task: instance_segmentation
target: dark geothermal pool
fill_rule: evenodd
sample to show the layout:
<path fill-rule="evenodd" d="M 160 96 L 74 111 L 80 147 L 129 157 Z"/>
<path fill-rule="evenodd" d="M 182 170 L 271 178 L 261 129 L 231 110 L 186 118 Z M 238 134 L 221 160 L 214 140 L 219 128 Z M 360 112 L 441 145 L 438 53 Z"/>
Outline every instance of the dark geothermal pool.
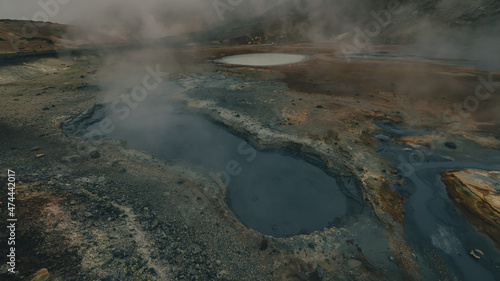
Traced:
<path fill-rule="evenodd" d="M 198 115 L 186 112 L 168 102 L 159 95 L 150 97 L 136 108 L 130 110 L 130 115 L 121 120 L 122 115 L 114 113 L 110 105 L 97 106 L 89 113 L 65 124 L 63 128 L 69 136 L 80 137 L 98 128 L 106 116 L 116 128 L 106 133 L 103 137 L 124 140 L 127 147 L 146 151 L 157 157 L 180 160 L 202 167 L 209 170 L 206 175 L 228 187 L 226 201 L 237 218 L 248 227 L 265 234 L 280 237 L 290 236 L 298 234 L 306 234 L 335 225 L 344 217 L 360 209 L 358 202 L 353 200 L 353 196 L 346 197 L 342 191 L 358 189 L 353 179 L 339 177 L 335 178 L 327 174 L 321 169 L 305 161 L 282 153 L 257 151 L 243 139 L 232 134 L 222 127 L 217 125 Z"/>

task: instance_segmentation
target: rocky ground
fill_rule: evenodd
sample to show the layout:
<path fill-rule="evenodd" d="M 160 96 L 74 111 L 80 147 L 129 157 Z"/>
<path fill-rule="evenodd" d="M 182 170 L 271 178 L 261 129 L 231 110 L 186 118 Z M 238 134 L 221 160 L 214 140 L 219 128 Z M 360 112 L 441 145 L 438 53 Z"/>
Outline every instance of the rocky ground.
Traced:
<path fill-rule="evenodd" d="M 3 108 L 0 112 L 0 168 L 6 174 L 8 169 L 16 171 L 16 275 L 5 274 L 7 267 L 1 267 L 2 278 L 6 280 L 40 280 L 49 274 L 53 280 L 418 280 L 422 271 L 430 271 L 437 278 L 450 278 L 438 261 L 433 268 L 424 268 L 403 238 L 404 198 L 390 189 L 388 185 L 401 183 L 401 172 L 376 155 L 373 148 L 381 141 L 373 135 L 379 130 L 372 121 L 382 120 L 440 129 L 448 139 L 458 134 L 498 148 L 497 119 L 491 118 L 499 100 L 495 97 L 460 129 L 446 127 L 440 118 L 443 108 L 462 101 L 477 84 L 476 76 L 485 74 L 468 68 L 417 63 L 361 61 L 347 62 L 337 58 L 328 46 L 293 45 L 278 47 L 244 47 L 205 49 L 194 51 L 154 50 L 159 54 L 142 65 L 161 63 L 182 86 L 192 90 L 177 97 L 182 102 L 248 139 L 262 150 L 289 147 L 298 154 L 315 156 L 322 167 L 333 167 L 359 181 L 364 211 L 360 214 L 346 219 L 340 226 L 306 235 L 283 238 L 266 237 L 242 225 L 232 214 L 224 202 L 224 190 L 191 166 L 171 160 L 158 159 L 144 152 L 128 149 L 119 141 L 84 142 L 65 136 L 61 129 L 62 123 L 99 103 L 112 101 L 113 96 L 104 96 L 98 89 L 113 77 L 122 57 L 134 58 L 134 54 L 64 56 L 11 62 L 0 67 L 0 90 Z M 214 65 L 211 59 L 247 51 L 295 51 L 313 56 L 313 60 L 290 66 L 248 68 Z M 205 81 L 207 76 L 251 82 L 234 83 L 227 91 L 218 91 L 213 79 Z M 265 92 L 260 84 L 280 84 L 283 91 Z M 6 257 L 8 248 L 1 246 L 0 256 Z M 7 210 L 2 208 L 1 218 L 7 217 Z M 244 87 L 262 91 L 243 91 Z M 7 202 L 5 192 L 0 201 Z M 195 90 L 201 82 L 204 88 Z M 0 242 L 6 243 L 4 233 Z"/>
<path fill-rule="evenodd" d="M 54 280 L 131 280 L 201 279 L 265 279 L 272 272 L 269 251 L 260 251 L 261 237 L 255 236 L 243 243 L 239 237 L 242 231 L 234 228 L 230 221 L 224 219 L 225 214 L 210 204 L 200 204 L 201 200 L 207 200 L 198 187 L 204 182 L 189 174 L 189 170 L 167 164 L 142 153 L 121 150 L 117 144 L 104 144 L 88 151 L 76 141 L 66 138 L 60 129 L 61 121 L 72 115 L 78 114 L 95 102 L 98 93 L 77 89 L 85 83 L 95 82 L 95 75 L 89 74 L 98 66 L 96 57 L 67 57 L 58 59 L 43 59 L 2 68 L 2 85 L 6 106 L 2 113 L 2 169 L 15 169 L 17 180 L 16 214 L 19 220 L 17 232 L 17 273 L 6 277 L 25 280 L 41 268 L 47 268 Z M 141 163 L 137 170 L 131 162 Z M 6 249 L 2 246 L 3 256 Z"/>
<path fill-rule="evenodd" d="M 456 205 L 467 219 L 482 232 L 488 235 L 495 243 L 499 248 L 500 226 L 499 218 L 500 216 L 499 175 L 498 171 L 464 170 L 466 171 L 450 172 L 444 173 L 442 179 L 447 185 L 447 191 L 449 196 L 453 198 Z"/>

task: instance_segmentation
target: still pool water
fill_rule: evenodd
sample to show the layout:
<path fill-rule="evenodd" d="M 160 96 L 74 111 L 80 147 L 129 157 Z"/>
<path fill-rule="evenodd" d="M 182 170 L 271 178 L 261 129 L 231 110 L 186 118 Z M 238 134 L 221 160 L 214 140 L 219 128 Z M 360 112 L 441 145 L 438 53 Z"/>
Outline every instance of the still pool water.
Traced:
<path fill-rule="evenodd" d="M 267 66 L 280 65 L 291 64 L 300 62 L 304 61 L 308 59 L 308 57 L 303 55 L 290 54 L 274 53 L 256 53 L 254 54 L 247 54 L 228 56 L 215 61 L 219 63 L 239 65 L 256 66 Z"/>
<path fill-rule="evenodd" d="M 181 160 L 208 170 L 207 176 L 228 187 L 226 201 L 236 217 L 246 226 L 264 234 L 280 237 L 309 233 L 336 225 L 338 221 L 359 209 L 351 199 L 344 195 L 343 190 L 357 188 L 354 180 L 343 177 L 334 178 L 319 168 L 307 162 L 283 153 L 267 151 L 258 151 L 240 137 L 232 134 L 224 128 L 211 122 L 202 116 L 186 112 L 181 108 L 163 100 L 160 95 L 151 97 L 131 112 L 127 118 L 120 120 L 120 114 L 116 114 L 110 105 L 97 106 L 88 115 L 62 126 L 69 136 L 80 137 L 99 127 L 100 121 L 108 117 L 115 129 L 102 137 L 126 141 L 126 147 L 147 151 L 154 156 L 169 160 Z"/>

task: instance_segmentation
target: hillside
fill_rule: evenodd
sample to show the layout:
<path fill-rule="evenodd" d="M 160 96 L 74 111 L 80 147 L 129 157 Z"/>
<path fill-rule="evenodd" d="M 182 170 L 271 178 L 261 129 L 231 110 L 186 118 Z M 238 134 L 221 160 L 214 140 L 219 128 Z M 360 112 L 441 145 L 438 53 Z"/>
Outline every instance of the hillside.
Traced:
<path fill-rule="evenodd" d="M 63 36 L 66 32 L 66 26 L 59 24 L 27 21 L 15 20 L 0 20 L 0 53 L 33 52 L 53 50 L 63 47 Z"/>
<path fill-rule="evenodd" d="M 315 0 L 311 1 L 297 0 L 286 2 L 273 8 L 260 16 L 249 20 L 232 22 L 221 29 L 217 36 L 216 40 L 227 43 L 243 44 L 272 43 L 330 41 L 335 38 L 346 38 L 355 35 L 354 28 L 364 29 L 369 22 L 374 20 L 371 10 L 378 14 L 382 11 L 387 9 L 392 1 L 384 0 L 380 1 L 364 0 L 347 1 L 343 0 L 339 1 Z M 421 2 L 403 1 L 404 10 L 397 14 L 392 14 L 390 21 L 372 41 L 381 44 L 405 44 L 414 43 L 422 31 L 435 30 L 460 31 L 472 31 L 485 27 L 491 28 L 500 23 L 500 2 L 493 0 L 466 1 L 443 0 L 439 1 L 425 1 Z"/>
<path fill-rule="evenodd" d="M 157 20 L 168 27 L 183 24 L 185 33 L 172 36 L 149 40 L 137 35 L 134 29 L 127 30 L 128 25 L 118 26 L 104 26 L 96 30 L 80 26 L 67 26 L 59 24 L 14 20 L 0 20 L 0 53 L 31 52 L 80 47 L 91 44 L 130 43 L 169 43 L 173 38 L 185 42 L 197 41 L 227 45 L 265 44 L 315 42 L 347 42 L 351 44 L 360 31 L 370 35 L 369 42 L 376 45 L 401 45 L 416 44 L 421 52 L 425 52 L 427 45 L 439 43 L 449 53 L 460 55 L 447 45 L 466 45 L 471 43 L 470 38 L 487 40 L 493 44 L 499 40 L 500 16 L 500 2 L 493 0 L 466 1 L 462 0 L 448 0 L 415 2 L 411 1 L 402 1 L 401 7 L 396 7 L 397 13 L 390 13 L 388 18 L 386 12 L 391 9 L 394 1 L 386 0 L 375 1 L 371 0 L 340 1 L 314 0 L 310 1 L 300 0 L 289 0 L 275 6 L 260 14 L 251 13 L 245 2 L 225 14 L 226 19 L 210 25 L 201 31 L 193 32 L 200 23 L 189 20 L 176 18 L 175 23 L 168 14 Z M 377 26 L 369 25 L 378 22 L 383 24 Z M 369 34 L 371 28 L 375 36 Z"/>

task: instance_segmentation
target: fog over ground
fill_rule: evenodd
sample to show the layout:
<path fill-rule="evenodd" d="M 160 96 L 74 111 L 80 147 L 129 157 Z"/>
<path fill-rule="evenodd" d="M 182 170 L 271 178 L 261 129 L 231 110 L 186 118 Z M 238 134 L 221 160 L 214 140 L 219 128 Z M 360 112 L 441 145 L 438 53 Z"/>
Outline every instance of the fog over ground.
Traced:
<path fill-rule="evenodd" d="M 481 65 L 491 70 L 500 64 L 500 56 L 496 50 L 500 43 L 500 5 L 498 1 L 492 0 L 465 1 L 459 0 L 424 1 L 399 0 L 308 0 L 277 0 L 273 1 L 257 0 L 147 0 L 141 1 L 121 0 L 0 0 L 0 19 L 36 19 L 72 25 L 71 34 L 85 38 L 94 43 L 104 42 L 108 38 L 127 40 L 142 40 L 154 39 L 194 32 L 212 31 L 214 27 L 227 26 L 219 32 L 232 33 L 234 30 L 243 34 L 263 30 L 265 35 L 284 33 L 302 33 L 288 42 L 294 42 L 294 39 L 303 38 L 312 42 L 344 42 L 352 45 L 357 30 L 365 30 L 365 26 L 378 16 L 379 22 L 387 19 L 384 13 L 392 3 L 399 3 L 404 9 L 401 13 L 391 14 L 390 24 L 381 28 L 379 34 L 370 39 L 370 46 L 379 45 L 412 45 L 411 54 L 453 59 L 462 58 L 480 61 Z"/>
<path fill-rule="evenodd" d="M 146 0 L 140 1 L 124 0 L 6 0 L 0 0 L 0 19 L 34 19 L 43 20 L 43 17 L 36 17 L 37 12 L 42 11 L 49 15 L 49 21 L 57 23 L 76 25 L 90 25 L 94 26 L 115 25 L 135 26 L 142 25 L 154 29 L 161 25 L 165 28 L 172 28 L 165 26 L 180 22 L 198 25 L 202 27 L 219 23 L 221 19 L 219 13 L 226 14 L 233 13 L 243 17 L 259 13 L 283 1 L 245 0 Z"/>

